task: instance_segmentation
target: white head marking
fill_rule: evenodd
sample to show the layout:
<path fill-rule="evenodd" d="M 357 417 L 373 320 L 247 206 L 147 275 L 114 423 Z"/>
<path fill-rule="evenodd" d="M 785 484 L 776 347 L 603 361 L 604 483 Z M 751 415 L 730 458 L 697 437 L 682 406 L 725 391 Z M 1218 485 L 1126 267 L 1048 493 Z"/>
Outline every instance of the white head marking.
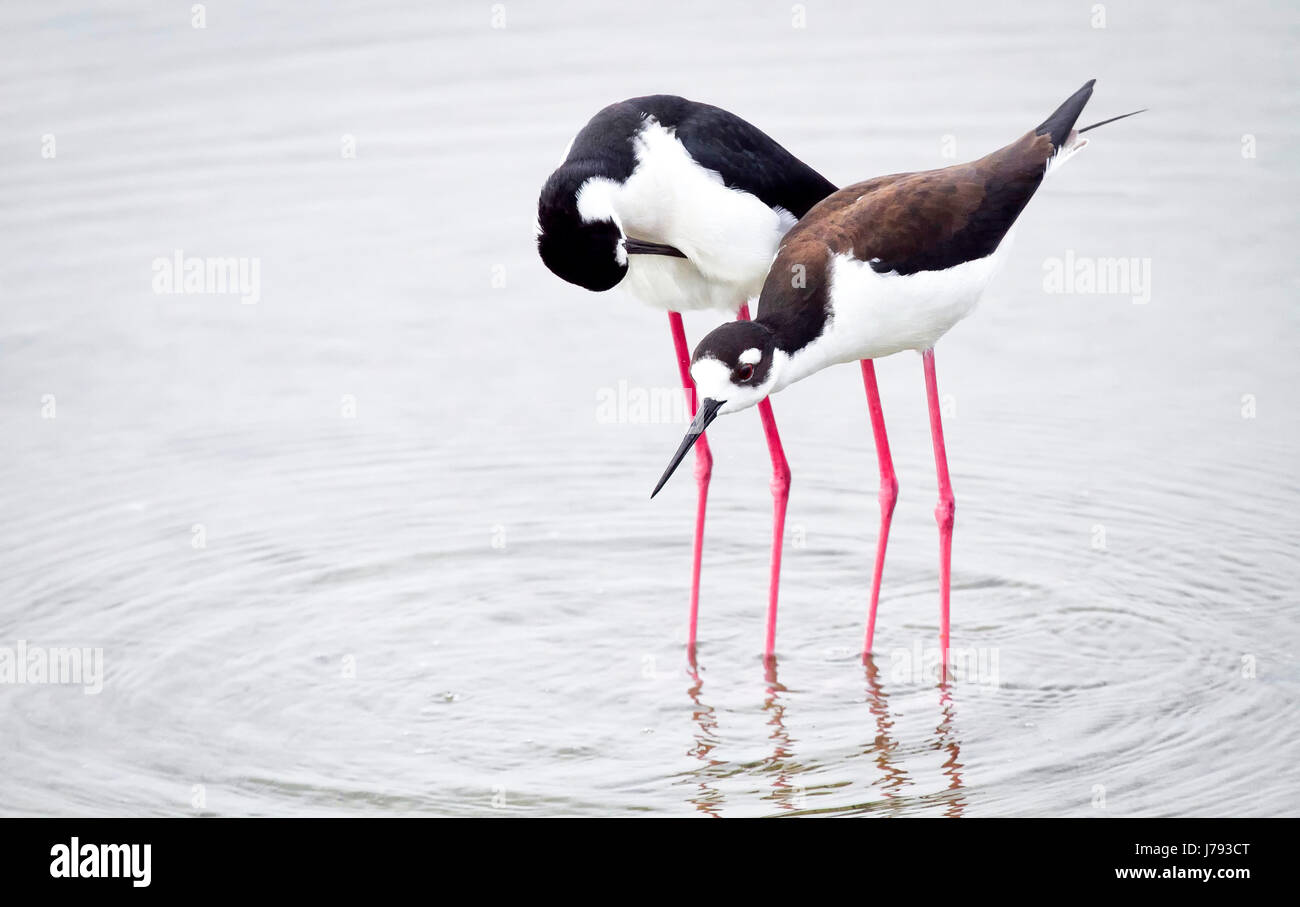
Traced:
<path fill-rule="evenodd" d="M 738 361 L 742 364 L 755 365 L 761 360 L 762 354 L 760 350 L 756 348 L 745 349 L 739 356 Z"/>
<path fill-rule="evenodd" d="M 711 356 L 707 356 L 695 362 L 690 368 L 699 398 L 725 401 L 719 412 L 723 414 L 733 413 L 755 405 L 767 396 L 776 386 L 776 380 L 785 355 L 779 350 L 774 350 L 772 366 L 764 383 L 758 387 L 734 384 L 731 379 L 731 372 L 727 365 Z"/>
<path fill-rule="evenodd" d="M 604 177 L 591 177 L 584 182 L 577 192 L 575 200 L 577 211 L 584 222 L 607 220 L 612 222 L 622 230 L 622 226 L 614 205 L 614 193 L 619 186 L 612 180 Z"/>
<path fill-rule="evenodd" d="M 720 361 L 707 355 L 693 364 L 690 370 L 700 399 L 712 399 L 726 401 L 731 394 L 730 370 Z"/>

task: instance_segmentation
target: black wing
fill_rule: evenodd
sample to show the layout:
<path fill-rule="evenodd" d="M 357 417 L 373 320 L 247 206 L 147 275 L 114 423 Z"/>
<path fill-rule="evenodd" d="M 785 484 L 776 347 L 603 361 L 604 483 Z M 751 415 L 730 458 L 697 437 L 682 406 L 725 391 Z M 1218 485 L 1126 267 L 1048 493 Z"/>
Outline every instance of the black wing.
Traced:
<path fill-rule="evenodd" d="M 703 167 L 718 172 L 727 187 L 749 192 L 771 207 L 780 206 L 800 219 L 816 204 L 836 190 L 836 186 L 749 122 L 721 108 L 669 96 L 636 99 L 665 126 L 674 128 L 676 136 L 693 158 Z M 664 115 L 655 112 L 658 107 Z"/>
<path fill-rule="evenodd" d="M 719 173 L 726 186 L 753 194 L 770 207 L 782 207 L 799 219 L 815 204 L 836 190 L 835 186 L 755 126 L 721 108 L 671 95 L 652 95 L 616 103 L 600 111 L 576 136 L 565 165 L 577 164 L 585 176 L 598 175 L 625 181 L 636 167 L 633 141 L 647 116 L 653 116 L 662 126 L 672 129 L 683 146 L 701 166 Z"/>

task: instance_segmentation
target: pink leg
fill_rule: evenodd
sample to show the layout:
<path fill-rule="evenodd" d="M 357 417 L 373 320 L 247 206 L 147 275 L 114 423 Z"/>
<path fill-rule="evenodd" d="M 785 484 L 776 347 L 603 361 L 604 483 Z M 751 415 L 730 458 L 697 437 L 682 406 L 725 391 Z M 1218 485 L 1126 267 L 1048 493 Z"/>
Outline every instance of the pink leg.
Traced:
<path fill-rule="evenodd" d="M 941 659 L 944 666 L 948 665 L 951 544 L 955 510 L 955 501 L 950 482 L 940 413 L 934 362 L 933 348 L 922 352 L 937 476 L 939 499 L 935 512 L 940 534 L 940 635 Z"/>
<path fill-rule="evenodd" d="M 871 420 L 879 465 L 880 481 L 879 500 L 881 516 L 873 573 L 869 615 L 863 651 L 863 660 L 867 660 L 872 650 L 878 602 L 889 532 L 898 492 L 898 485 L 893 466 L 883 416 L 873 361 L 865 358 L 861 363 L 863 379 L 868 399 Z"/>
<path fill-rule="evenodd" d="M 774 656 L 777 611 L 784 528 L 791 476 L 775 422 L 770 400 L 765 398 L 758 405 L 773 467 L 771 486 L 774 502 L 773 534 L 769 594 L 765 647 L 765 659 L 770 663 Z M 738 320 L 750 320 L 750 315 L 747 303 L 740 306 Z"/>
<path fill-rule="evenodd" d="M 691 661 L 695 659 L 703 537 L 709 481 L 711 476 L 712 456 L 705 436 L 701 435 L 695 445 L 696 457 L 695 475 L 698 487 L 698 497 L 692 560 L 692 573 L 687 651 Z M 690 352 L 687 346 L 681 314 L 670 311 L 669 318 L 681 377 L 692 416 L 696 413 L 698 403 L 694 383 L 690 374 Z"/>

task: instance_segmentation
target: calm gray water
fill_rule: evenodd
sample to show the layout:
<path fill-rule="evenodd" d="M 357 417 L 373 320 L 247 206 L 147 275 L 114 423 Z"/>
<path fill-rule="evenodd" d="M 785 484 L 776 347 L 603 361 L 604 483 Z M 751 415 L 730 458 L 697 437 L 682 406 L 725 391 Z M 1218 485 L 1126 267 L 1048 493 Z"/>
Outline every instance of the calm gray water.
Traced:
<path fill-rule="evenodd" d="M 1103 26 L 1089 4 L 809 4 L 803 29 L 785 4 L 523 4 L 211 4 L 199 29 L 187 4 L 51 2 L 0 11 L 0 437 L 0 649 L 102 649 L 102 691 L 75 684 L 0 682 L 0 813 L 41 815 L 562 814 L 1120 815 L 1300 814 L 1297 417 L 1298 14 L 1293 4 L 1106 4 Z M 978 669 L 942 688 L 911 662 L 937 638 L 935 484 L 919 358 L 902 354 L 877 366 L 901 487 L 871 670 L 858 661 L 877 521 L 875 455 L 858 370 L 824 371 L 773 400 L 794 475 L 775 674 L 761 664 L 769 522 L 767 455 L 755 410 L 718 423 L 697 673 L 683 657 L 693 485 L 686 470 L 652 503 L 646 496 L 682 434 L 674 413 L 639 405 L 677 382 L 665 316 L 617 294 L 592 295 L 554 279 L 531 247 L 536 192 L 575 130 L 603 104 L 637 94 L 675 91 L 746 115 L 838 183 L 976 157 L 1022 134 L 1090 76 L 1099 81 L 1086 121 L 1148 105 L 1151 112 L 1105 129 L 1029 206 L 1005 269 L 975 315 L 941 342 L 937 356 L 958 512 L 954 547 L 953 644 L 978 654 Z M 154 292 L 175 253 L 256 260 L 257 295 Z M 1127 284 L 1052 286 L 1054 268 L 1136 258 Z M 692 343 L 717 320 L 688 318 Z"/>

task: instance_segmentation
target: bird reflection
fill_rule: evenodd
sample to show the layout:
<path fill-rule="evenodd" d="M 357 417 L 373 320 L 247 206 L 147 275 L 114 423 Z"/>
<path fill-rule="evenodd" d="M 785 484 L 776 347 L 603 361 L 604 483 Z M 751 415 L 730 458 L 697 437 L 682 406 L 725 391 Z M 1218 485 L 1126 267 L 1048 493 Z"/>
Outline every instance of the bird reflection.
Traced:
<path fill-rule="evenodd" d="M 876 737 L 866 748 L 863 755 L 871 755 L 884 777 L 881 790 L 890 814 L 899 814 L 918 805 L 933 803 L 945 804 L 944 816 L 961 818 L 966 808 L 962 770 L 964 766 L 960 759 L 960 742 L 955 729 L 955 706 L 952 686 L 945 671 L 937 685 L 940 720 L 934 731 L 934 738 L 927 748 L 947 755 L 940 769 L 948 784 L 940 793 L 909 797 L 903 794 L 902 789 L 917 783 L 901 764 L 903 753 L 892 733 L 894 722 L 886 693 L 880 679 L 880 671 L 873 658 L 869 656 L 864 660 L 866 687 L 866 702 L 876 724 Z M 872 809 L 871 804 L 863 804 L 863 808 Z"/>
<path fill-rule="evenodd" d="M 890 812 L 897 813 L 904 806 L 900 799 L 901 789 L 912 783 L 907 771 L 898 763 L 899 745 L 892 735 L 893 721 L 888 702 L 888 696 L 880 682 L 880 671 L 873 658 L 869 655 L 864 658 L 866 681 L 866 700 L 870 713 L 874 716 L 876 727 L 876 736 L 873 742 L 865 748 L 864 754 L 872 757 L 884 777 L 881 787 L 882 794 L 889 805 Z"/>
<path fill-rule="evenodd" d="M 688 774 L 695 787 L 687 800 L 699 813 L 720 818 L 727 799 L 720 785 L 735 777 L 769 778 L 770 792 L 761 798 L 773 802 L 781 813 L 914 815 L 940 809 L 945 817 L 962 817 L 967 807 L 961 745 L 957 730 L 954 688 L 948 681 L 927 687 L 937 691 L 939 721 L 928 738 L 904 745 L 896 736 L 897 704 L 898 689 L 887 693 L 881 670 L 872 658 L 865 659 L 864 700 L 874 728 L 870 741 L 850 751 L 842 766 L 847 772 L 859 756 L 871 761 L 880 775 L 877 781 L 867 782 L 872 798 L 863 802 L 810 809 L 802 779 L 807 770 L 826 767 L 795 761 L 796 744 L 787 727 L 787 710 L 791 705 L 790 690 L 780 682 L 775 658 L 765 660 L 763 712 L 769 732 L 770 755 L 753 762 L 735 762 L 725 758 L 718 713 L 703 697 L 703 682 L 698 667 L 692 664 L 687 673 L 690 682 L 687 688 L 695 730 L 688 753 L 701 764 Z M 934 751 L 943 756 L 939 778 L 919 778 L 906 767 L 907 758 Z M 915 690 L 924 696 L 924 687 Z"/>
<path fill-rule="evenodd" d="M 692 717 L 697 727 L 694 737 L 694 744 L 687 753 L 704 763 L 703 768 L 696 773 L 699 779 L 697 793 L 688 799 L 698 811 L 715 818 L 721 815 L 720 811 L 725 798 L 721 791 L 710 783 L 716 772 L 717 767 L 725 764 L 725 760 L 715 758 L 711 755 L 719 742 L 717 734 L 718 720 L 714 708 L 704 703 L 701 698 L 703 683 L 693 656 L 688 671 L 691 682 L 687 692 L 694 706 Z"/>
<path fill-rule="evenodd" d="M 953 795 L 947 796 L 948 806 L 944 814 L 947 817 L 958 818 L 964 815 L 966 803 L 963 794 L 962 770 L 964 766 L 960 761 L 960 744 L 953 727 L 955 713 L 950 684 L 946 683 L 939 684 L 940 698 L 940 706 L 942 718 L 935 730 L 937 741 L 935 748 L 948 754 L 942 768 L 943 774 L 950 782 L 947 789 Z"/>
<path fill-rule="evenodd" d="M 800 772 L 800 767 L 791 763 L 794 742 L 784 724 L 786 705 L 781 696 L 789 690 L 778 680 L 777 661 L 774 655 L 765 659 L 766 696 L 763 710 L 769 714 L 768 726 L 773 729 L 768 738 L 773 741 L 773 755 L 764 761 L 764 765 L 777 772 L 772 784 L 772 798 L 781 809 L 791 811 L 803 808 L 804 792 L 802 785 L 792 783 L 792 776 Z"/>

